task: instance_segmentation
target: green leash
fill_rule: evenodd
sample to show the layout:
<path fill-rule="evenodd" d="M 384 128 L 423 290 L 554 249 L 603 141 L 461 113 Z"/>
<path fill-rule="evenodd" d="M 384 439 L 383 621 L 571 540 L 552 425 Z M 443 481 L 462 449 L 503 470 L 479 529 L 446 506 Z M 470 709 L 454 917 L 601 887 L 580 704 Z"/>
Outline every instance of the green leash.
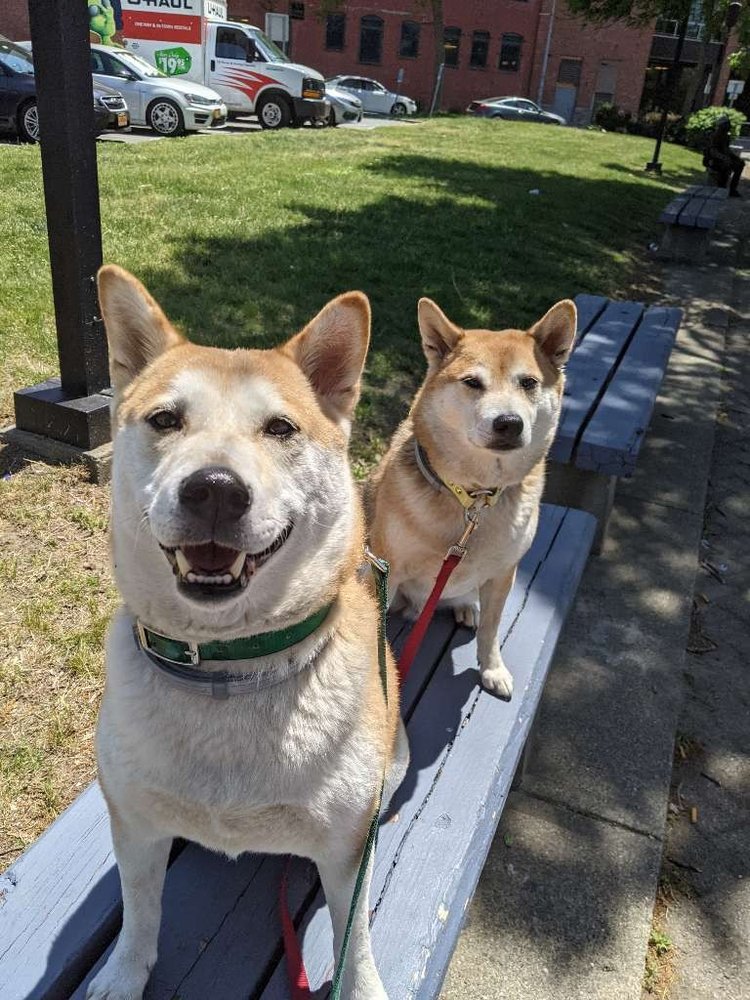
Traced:
<path fill-rule="evenodd" d="M 329 1000 L 340 1000 L 343 976 L 354 921 L 368 867 L 376 846 L 385 780 L 384 774 L 378 796 L 376 809 L 368 831 L 356 879 L 340 955 L 333 979 Z M 379 670 L 386 706 L 388 705 L 388 692 L 386 654 L 386 621 L 389 565 L 366 548 L 366 556 L 371 566 L 374 578 L 379 612 L 378 621 L 378 656 Z"/>

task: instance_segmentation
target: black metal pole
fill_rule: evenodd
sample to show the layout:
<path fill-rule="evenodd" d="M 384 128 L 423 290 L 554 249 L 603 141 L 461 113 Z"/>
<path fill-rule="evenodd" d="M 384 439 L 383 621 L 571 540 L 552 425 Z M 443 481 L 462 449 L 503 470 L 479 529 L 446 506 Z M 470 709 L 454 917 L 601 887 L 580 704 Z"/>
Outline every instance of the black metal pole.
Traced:
<path fill-rule="evenodd" d="M 102 253 L 87 4 L 81 0 L 28 0 L 39 117 L 42 168 L 58 346 L 60 378 L 15 393 L 16 427 L 88 450 L 106 442 L 110 435 L 107 397 L 99 394 L 109 386 L 106 339 L 97 301 L 95 275 L 102 261 Z"/>
<path fill-rule="evenodd" d="M 659 157 L 668 118 L 669 109 L 677 78 L 680 61 L 688 28 L 689 16 L 689 10 L 680 23 L 674 56 L 667 73 L 662 114 L 659 122 L 655 147 L 652 160 L 646 164 L 646 170 L 652 172 L 660 174 L 662 169 Z"/>

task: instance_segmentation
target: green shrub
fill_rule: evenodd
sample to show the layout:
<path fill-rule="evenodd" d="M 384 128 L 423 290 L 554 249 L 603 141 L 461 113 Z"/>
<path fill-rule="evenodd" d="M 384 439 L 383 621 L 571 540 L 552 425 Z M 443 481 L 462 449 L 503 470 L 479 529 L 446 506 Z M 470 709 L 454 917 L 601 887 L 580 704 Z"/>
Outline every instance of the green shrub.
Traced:
<path fill-rule="evenodd" d="M 661 111 L 650 111 L 629 123 L 626 130 L 632 134 L 651 138 L 655 138 L 657 134 L 662 115 Z M 684 133 L 685 119 L 678 114 L 670 112 L 667 117 L 664 133 L 664 140 L 669 142 L 684 143 Z"/>
<path fill-rule="evenodd" d="M 697 149 L 704 148 L 716 126 L 718 119 L 724 115 L 729 118 L 731 135 L 736 138 L 740 133 L 740 129 L 745 121 L 745 116 L 739 112 L 727 107 L 713 106 L 699 110 L 689 117 L 685 130 L 687 145 Z"/>
<path fill-rule="evenodd" d="M 623 111 L 614 104 L 610 103 L 602 103 L 597 108 L 594 117 L 595 124 L 606 131 L 622 131 L 626 130 L 631 119 L 630 113 Z"/>

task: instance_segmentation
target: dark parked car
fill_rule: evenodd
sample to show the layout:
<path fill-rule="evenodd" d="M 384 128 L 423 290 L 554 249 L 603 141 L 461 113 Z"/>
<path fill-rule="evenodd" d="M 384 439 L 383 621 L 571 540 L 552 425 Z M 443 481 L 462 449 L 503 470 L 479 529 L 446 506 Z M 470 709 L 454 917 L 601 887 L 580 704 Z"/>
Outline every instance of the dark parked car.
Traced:
<path fill-rule="evenodd" d="M 15 132 L 25 141 L 36 142 L 39 137 L 39 127 L 34 70 L 31 54 L 27 49 L 0 36 L 0 130 Z M 95 129 L 96 134 L 106 130 L 127 128 L 130 124 L 130 118 L 126 103 L 119 92 L 96 83 L 93 89 Z"/>
<path fill-rule="evenodd" d="M 547 124 L 563 125 L 567 124 L 564 118 L 556 114 L 545 111 L 533 102 L 525 98 L 513 97 L 495 97 L 471 102 L 467 108 L 467 113 L 482 117 L 499 118 L 507 120 L 526 121 Z"/>

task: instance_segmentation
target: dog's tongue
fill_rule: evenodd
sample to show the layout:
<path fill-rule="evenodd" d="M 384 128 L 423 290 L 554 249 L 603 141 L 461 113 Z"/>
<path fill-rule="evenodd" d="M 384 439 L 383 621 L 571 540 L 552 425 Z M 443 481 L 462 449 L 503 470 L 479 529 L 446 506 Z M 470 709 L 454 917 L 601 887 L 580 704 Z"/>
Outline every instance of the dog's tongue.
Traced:
<path fill-rule="evenodd" d="M 233 549 L 220 546 L 212 542 L 199 545 L 182 546 L 182 551 L 195 572 L 215 573 L 229 570 L 238 555 L 238 551 Z"/>

